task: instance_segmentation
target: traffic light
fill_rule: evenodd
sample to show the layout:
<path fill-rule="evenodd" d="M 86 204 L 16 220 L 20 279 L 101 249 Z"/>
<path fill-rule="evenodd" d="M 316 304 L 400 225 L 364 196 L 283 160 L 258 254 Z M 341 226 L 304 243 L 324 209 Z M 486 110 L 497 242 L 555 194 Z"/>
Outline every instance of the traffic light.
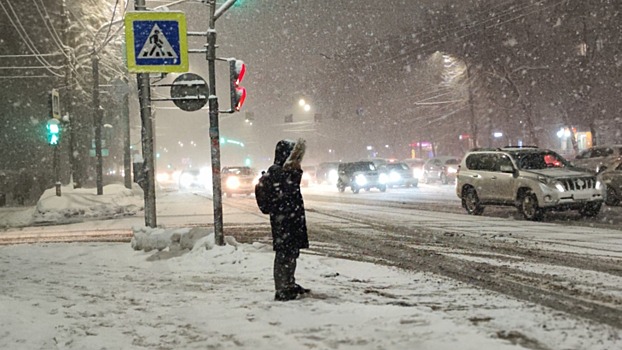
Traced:
<path fill-rule="evenodd" d="M 246 66 L 243 61 L 235 59 L 229 59 L 230 73 L 230 85 L 231 107 L 232 111 L 240 111 L 246 97 L 246 88 L 239 86 L 244 77 L 246 69 Z"/>
<path fill-rule="evenodd" d="M 47 131 L 47 138 L 48 144 L 53 145 L 58 145 L 60 141 L 60 134 L 61 128 L 59 120 L 53 118 L 48 120 L 46 127 Z"/>

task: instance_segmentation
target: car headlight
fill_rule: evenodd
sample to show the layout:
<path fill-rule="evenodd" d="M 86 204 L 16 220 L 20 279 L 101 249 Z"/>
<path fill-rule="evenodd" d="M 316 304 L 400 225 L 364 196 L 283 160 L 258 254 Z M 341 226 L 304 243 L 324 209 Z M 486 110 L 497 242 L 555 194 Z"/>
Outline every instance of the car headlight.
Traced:
<path fill-rule="evenodd" d="M 387 174 L 383 173 L 382 172 L 379 176 L 379 182 L 382 184 L 386 184 L 388 182 L 389 176 Z"/>
<path fill-rule="evenodd" d="M 156 180 L 159 182 L 165 182 L 170 180 L 170 177 L 168 173 L 164 172 L 161 172 L 156 175 Z"/>
<path fill-rule="evenodd" d="M 389 178 L 391 182 L 394 182 L 399 181 L 401 179 L 401 175 L 398 173 L 394 171 L 392 171 L 391 173 L 390 171 Z"/>
<path fill-rule="evenodd" d="M 355 183 L 359 186 L 363 186 L 367 184 L 367 180 L 365 176 L 361 174 L 357 175 L 356 175 L 355 179 Z"/>
<path fill-rule="evenodd" d="M 599 180 L 597 180 L 595 185 L 595 189 L 597 190 L 601 190 L 603 187 L 603 185 L 601 181 Z"/>
<path fill-rule="evenodd" d="M 565 192 L 566 189 L 565 188 L 563 184 L 559 182 L 556 182 L 555 184 L 555 188 L 560 192 Z"/>
<path fill-rule="evenodd" d="M 551 185 L 551 178 L 544 176 L 538 176 L 538 181 L 546 185 Z"/>
<path fill-rule="evenodd" d="M 179 183 L 180 181 L 180 186 L 185 187 L 189 187 L 192 185 L 194 177 L 191 174 L 185 173 L 181 175 L 180 178 Z"/>
<path fill-rule="evenodd" d="M 423 174 L 423 170 L 421 169 L 413 169 L 413 177 L 416 178 L 421 178 Z"/>
<path fill-rule="evenodd" d="M 336 170 L 330 170 L 328 173 L 328 179 L 330 183 L 336 183 L 338 179 L 338 171 Z"/>
<path fill-rule="evenodd" d="M 452 174 L 457 172 L 457 169 L 452 167 L 449 167 L 447 170 L 448 173 Z"/>
<path fill-rule="evenodd" d="M 310 175 L 306 173 L 303 173 L 302 178 L 302 179 L 306 181 L 310 181 Z"/>
<path fill-rule="evenodd" d="M 226 187 L 233 190 L 238 189 L 240 186 L 240 181 L 238 177 L 236 176 L 231 176 L 227 178 L 226 183 Z"/>

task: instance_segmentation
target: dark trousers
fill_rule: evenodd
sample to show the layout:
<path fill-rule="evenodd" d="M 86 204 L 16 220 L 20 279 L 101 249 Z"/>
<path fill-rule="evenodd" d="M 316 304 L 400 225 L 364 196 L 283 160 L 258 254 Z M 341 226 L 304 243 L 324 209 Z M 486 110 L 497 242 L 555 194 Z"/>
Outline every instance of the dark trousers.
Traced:
<path fill-rule="evenodd" d="M 299 256 L 299 250 L 277 250 L 275 256 L 273 273 L 274 275 L 275 289 L 277 292 L 281 291 L 290 290 L 295 288 L 295 280 L 296 260 Z"/>

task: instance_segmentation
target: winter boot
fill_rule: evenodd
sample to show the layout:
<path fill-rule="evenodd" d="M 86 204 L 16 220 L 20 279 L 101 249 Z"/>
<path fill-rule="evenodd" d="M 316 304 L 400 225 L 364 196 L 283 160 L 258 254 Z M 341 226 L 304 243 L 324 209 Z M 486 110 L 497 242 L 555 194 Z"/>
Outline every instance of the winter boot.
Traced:
<path fill-rule="evenodd" d="M 301 285 L 297 284 L 296 283 L 294 289 L 297 293 L 298 294 L 306 294 L 311 292 L 311 290 L 303 287 Z"/>
<path fill-rule="evenodd" d="M 287 301 L 296 299 L 299 293 L 296 289 L 287 289 L 285 290 L 277 291 L 275 294 L 275 300 L 278 301 Z"/>

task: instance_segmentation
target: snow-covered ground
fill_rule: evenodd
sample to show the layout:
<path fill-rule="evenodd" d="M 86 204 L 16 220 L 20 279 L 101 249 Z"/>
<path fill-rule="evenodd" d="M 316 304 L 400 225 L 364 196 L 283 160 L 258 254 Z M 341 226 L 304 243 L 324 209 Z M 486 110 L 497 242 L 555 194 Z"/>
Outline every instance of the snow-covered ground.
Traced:
<path fill-rule="evenodd" d="M 173 248 L 136 250 L 128 243 L 80 243 L 12 245 L 0 247 L 0 349 L 273 349 L 559 349 L 622 349 L 619 329 L 569 317 L 559 312 L 426 273 L 417 273 L 371 264 L 331 258 L 305 253 L 299 259 L 297 277 L 300 284 L 313 290 L 313 296 L 287 302 L 273 301 L 272 247 L 263 243 L 241 244 L 228 236 L 226 246 L 214 246 L 213 233 L 196 241 L 192 249 L 174 254 Z M 94 197 L 88 190 L 64 191 L 62 202 L 46 193 L 36 208 L 30 209 L 33 222 L 42 217 L 48 220 L 88 220 L 80 227 L 96 226 L 98 213 L 108 218 L 127 215 L 142 203 L 142 192 L 105 187 L 105 196 Z M 190 228 L 153 229 L 134 227 L 142 242 L 137 248 L 156 245 L 174 234 L 189 235 Z M 0 222 L 19 221 L 25 210 L 4 210 Z M 183 203 L 191 213 L 192 203 Z"/>

